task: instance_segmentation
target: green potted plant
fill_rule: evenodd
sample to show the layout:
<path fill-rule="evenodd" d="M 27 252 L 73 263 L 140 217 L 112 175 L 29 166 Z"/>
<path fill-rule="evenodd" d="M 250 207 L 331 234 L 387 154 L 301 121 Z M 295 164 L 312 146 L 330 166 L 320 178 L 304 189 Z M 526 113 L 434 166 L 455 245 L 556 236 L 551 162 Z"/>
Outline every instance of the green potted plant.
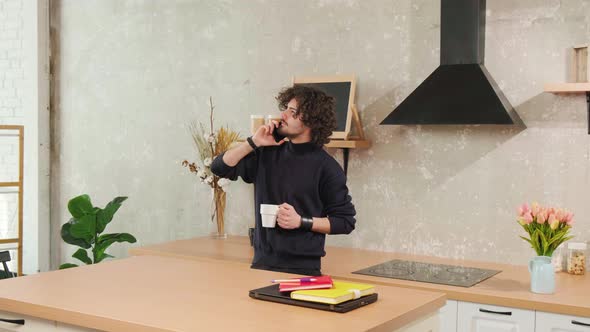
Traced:
<path fill-rule="evenodd" d="M 66 243 L 80 247 L 72 256 L 77 259 L 86 264 L 96 264 L 108 257 L 114 257 L 106 253 L 106 249 L 115 242 L 123 242 L 136 243 L 136 238 L 130 234 L 126 233 L 101 234 L 105 231 L 106 226 L 112 221 L 114 215 L 120 207 L 122 203 L 128 197 L 116 197 L 103 208 L 95 207 L 92 204 L 89 196 L 85 194 L 71 199 L 68 203 L 68 209 L 72 216 L 70 220 L 61 227 L 61 237 Z M 65 263 L 60 266 L 59 269 L 69 268 L 78 266 L 77 264 Z M 89 257 L 87 249 L 91 249 L 92 257 Z"/>

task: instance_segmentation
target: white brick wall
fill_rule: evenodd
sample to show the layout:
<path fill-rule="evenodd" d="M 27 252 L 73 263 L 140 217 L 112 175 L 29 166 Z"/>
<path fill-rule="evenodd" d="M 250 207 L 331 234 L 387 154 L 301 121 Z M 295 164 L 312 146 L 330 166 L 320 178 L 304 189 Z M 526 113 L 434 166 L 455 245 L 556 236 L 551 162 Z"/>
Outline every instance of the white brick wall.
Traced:
<path fill-rule="evenodd" d="M 0 0 L 0 124 L 25 124 L 23 99 L 24 91 L 24 33 L 23 2 L 28 0 Z M 16 181 L 18 172 L 18 145 L 14 137 L 3 137 L 0 131 L 0 182 L 7 181 Z M 0 193 L 0 238 L 14 237 L 15 233 L 17 220 L 16 216 L 17 206 L 16 194 Z M 11 271 L 16 269 L 16 260 L 10 264 Z M 17 253 L 11 252 L 13 256 Z"/>
<path fill-rule="evenodd" d="M 0 134 L 0 182 L 14 182 L 18 180 L 18 136 L 3 136 L 4 130 Z M 17 134 L 17 131 L 9 131 L 12 133 Z M 0 193 L 0 201 L 2 200 L 2 196 Z"/>
<path fill-rule="evenodd" d="M 23 11 L 23 0 L 0 0 L 0 124 L 22 124 L 24 120 L 23 102 L 24 64 L 23 40 L 24 36 Z"/>

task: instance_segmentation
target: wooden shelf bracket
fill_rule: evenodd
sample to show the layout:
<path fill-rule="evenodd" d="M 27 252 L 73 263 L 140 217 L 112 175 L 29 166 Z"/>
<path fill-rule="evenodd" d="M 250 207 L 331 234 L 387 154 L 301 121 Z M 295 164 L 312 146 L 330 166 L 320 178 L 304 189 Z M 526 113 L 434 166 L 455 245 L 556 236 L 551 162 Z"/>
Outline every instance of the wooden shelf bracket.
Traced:
<path fill-rule="evenodd" d="M 564 93 L 585 93 L 586 97 L 587 106 L 588 126 L 588 133 L 590 136 L 590 82 L 577 82 L 575 83 L 551 83 L 545 85 L 544 91 L 557 94 Z"/>
<path fill-rule="evenodd" d="M 351 148 L 368 148 L 371 146 L 371 142 L 365 139 L 365 135 L 360 118 L 355 104 L 351 105 L 352 115 L 352 120 L 356 132 L 354 136 L 349 134 L 347 138 L 343 140 L 333 139 L 329 143 L 325 145 L 328 148 L 338 148 L 342 149 L 343 153 L 343 167 L 345 175 L 347 175 L 348 164 L 349 154 Z"/>

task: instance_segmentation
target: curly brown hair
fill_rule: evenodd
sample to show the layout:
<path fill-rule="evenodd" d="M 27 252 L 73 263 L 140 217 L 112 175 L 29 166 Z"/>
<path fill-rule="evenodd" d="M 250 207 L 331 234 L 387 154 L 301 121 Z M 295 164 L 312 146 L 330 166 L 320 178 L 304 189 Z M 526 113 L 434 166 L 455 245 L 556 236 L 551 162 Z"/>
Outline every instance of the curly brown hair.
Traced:
<path fill-rule="evenodd" d="M 298 104 L 298 117 L 304 124 L 311 129 L 312 143 L 318 145 L 322 145 L 326 144 L 330 141 L 329 137 L 337 127 L 335 111 L 335 99 L 322 91 L 317 89 L 302 85 L 296 85 L 282 89 L 276 98 L 278 102 L 280 110 L 284 111 L 289 103 L 294 97 Z"/>

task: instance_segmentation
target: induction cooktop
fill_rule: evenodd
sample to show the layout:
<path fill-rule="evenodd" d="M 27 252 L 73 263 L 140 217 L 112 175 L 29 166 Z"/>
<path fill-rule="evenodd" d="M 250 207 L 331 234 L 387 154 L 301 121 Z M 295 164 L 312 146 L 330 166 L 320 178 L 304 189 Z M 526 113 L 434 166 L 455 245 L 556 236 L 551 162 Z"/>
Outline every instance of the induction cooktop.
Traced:
<path fill-rule="evenodd" d="M 380 277 L 432 283 L 464 287 L 470 287 L 501 272 L 498 270 L 492 270 L 461 266 L 447 265 L 401 260 L 392 260 L 390 261 L 352 272 L 353 273 Z"/>

